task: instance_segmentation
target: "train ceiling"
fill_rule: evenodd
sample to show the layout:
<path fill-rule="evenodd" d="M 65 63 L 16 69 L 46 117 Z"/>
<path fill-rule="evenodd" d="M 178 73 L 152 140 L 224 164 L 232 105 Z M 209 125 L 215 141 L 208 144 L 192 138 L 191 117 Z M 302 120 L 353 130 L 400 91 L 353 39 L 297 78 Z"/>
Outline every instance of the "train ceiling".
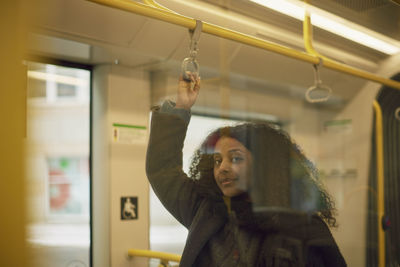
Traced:
<path fill-rule="evenodd" d="M 153 19 L 96 4 L 85 0 L 52 0 L 39 7 L 40 11 L 38 17 L 34 18 L 35 26 L 32 31 L 30 44 L 32 53 L 90 64 L 118 64 L 134 68 L 143 68 L 150 71 L 156 69 L 167 69 L 173 73 L 179 69 L 180 62 L 188 55 L 189 35 L 187 29 Z M 203 79 L 214 78 L 224 72 L 229 72 L 236 77 L 245 77 L 247 84 L 285 88 L 289 95 L 294 90 L 304 90 L 313 83 L 313 70 L 311 65 L 306 63 L 256 48 L 225 40 L 203 33 L 200 38 L 200 49 L 198 59 L 203 70 Z M 246 0 L 193 1 L 171 0 L 158 0 L 159 3 L 183 15 L 199 19 L 297 49 L 303 51 L 301 23 L 283 15 L 266 10 Z M 386 59 L 386 55 L 321 30 L 314 29 L 315 48 L 323 54 L 341 62 L 372 72 L 377 70 L 380 62 Z M 400 7 L 390 2 L 366 8 L 361 11 L 346 6 L 339 0 L 319 0 L 318 7 L 345 17 L 352 16 L 356 22 L 366 26 L 373 25 L 373 29 L 399 40 L 399 31 L 394 30 L 399 27 Z M 334 91 L 334 99 L 345 102 L 352 98 L 367 81 L 326 69 L 322 69 L 321 74 L 324 83 L 328 84 Z M 373 23 L 375 19 L 383 18 L 387 11 L 397 18 L 390 18 L 378 23 Z M 397 24 L 389 27 L 384 23 L 393 23 Z"/>

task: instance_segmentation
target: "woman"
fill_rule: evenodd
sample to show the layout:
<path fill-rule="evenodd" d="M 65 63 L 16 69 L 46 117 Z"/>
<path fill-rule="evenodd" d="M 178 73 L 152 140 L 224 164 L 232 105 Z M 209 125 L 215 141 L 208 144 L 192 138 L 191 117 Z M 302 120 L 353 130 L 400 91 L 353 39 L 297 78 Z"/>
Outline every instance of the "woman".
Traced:
<path fill-rule="evenodd" d="M 146 163 L 147 176 L 157 196 L 170 213 L 189 230 L 188 236 L 181 260 L 180 266 L 346 266 L 345 262 L 325 222 L 333 226 L 335 222 L 332 205 L 329 197 L 315 180 L 315 172 L 298 148 L 290 140 L 287 135 L 268 124 L 245 124 L 219 129 L 210 134 L 195 154 L 191 165 L 190 178 L 182 171 L 182 148 L 190 116 L 190 110 L 197 98 L 200 88 L 200 79 L 191 74 L 191 83 L 180 78 L 176 104 L 168 101 L 153 110 L 151 130 Z"/>

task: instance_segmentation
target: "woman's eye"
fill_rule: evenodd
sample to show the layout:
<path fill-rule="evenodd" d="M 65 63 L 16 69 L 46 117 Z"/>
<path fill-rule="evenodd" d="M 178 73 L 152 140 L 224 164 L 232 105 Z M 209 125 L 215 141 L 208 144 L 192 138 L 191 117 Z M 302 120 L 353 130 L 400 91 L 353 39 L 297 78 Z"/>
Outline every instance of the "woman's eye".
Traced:
<path fill-rule="evenodd" d="M 214 165 L 220 165 L 221 164 L 221 160 L 219 159 L 214 159 Z"/>
<path fill-rule="evenodd" d="M 241 157 L 233 157 L 232 160 L 233 163 L 237 163 L 243 160 L 243 158 Z"/>

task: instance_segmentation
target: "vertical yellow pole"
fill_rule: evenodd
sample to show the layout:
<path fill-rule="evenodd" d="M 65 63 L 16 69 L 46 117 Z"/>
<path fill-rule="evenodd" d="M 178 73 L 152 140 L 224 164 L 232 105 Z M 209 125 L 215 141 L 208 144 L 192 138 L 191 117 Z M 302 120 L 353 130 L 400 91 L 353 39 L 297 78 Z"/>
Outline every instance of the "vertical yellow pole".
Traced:
<path fill-rule="evenodd" d="M 326 57 L 322 55 L 315 50 L 313 46 L 313 30 L 310 17 L 310 13 L 309 15 L 307 10 L 304 15 L 303 28 L 303 37 L 304 45 L 306 52 L 317 57 L 324 59 L 325 61 L 329 61 L 329 58 Z M 309 4 L 311 3 L 311 0 L 305 0 L 306 3 Z"/>
<path fill-rule="evenodd" d="M 304 16 L 303 27 L 303 38 L 305 50 L 309 53 L 313 55 L 317 55 L 317 54 L 314 49 L 312 44 L 312 40 L 313 36 L 311 23 L 310 16 L 306 11 Z M 310 4 L 310 0 L 308 0 L 304 1 L 308 4 Z"/>
<path fill-rule="evenodd" d="M 377 191 L 378 195 L 377 204 L 378 234 L 378 267 L 385 267 L 385 234 L 382 228 L 382 219 L 384 215 L 384 167 L 383 144 L 383 133 L 382 112 L 379 103 L 376 101 L 374 101 L 373 105 L 375 112 L 375 118 L 376 122 L 375 126 L 376 136 L 376 141 L 377 171 Z"/>
<path fill-rule="evenodd" d="M 0 47 L 0 148 L 0 210 L 1 214 L 0 225 L 0 266 L 27 266 L 27 257 L 25 241 L 25 206 L 24 153 L 23 144 L 25 136 L 26 114 L 25 104 L 26 98 L 25 92 L 26 86 L 26 75 L 25 68 L 22 62 L 23 57 L 26 33 L 25 27 L 24 1 L 20 0 L 2 0 L 0 3 L 0 34 L 1 38 Z"/>

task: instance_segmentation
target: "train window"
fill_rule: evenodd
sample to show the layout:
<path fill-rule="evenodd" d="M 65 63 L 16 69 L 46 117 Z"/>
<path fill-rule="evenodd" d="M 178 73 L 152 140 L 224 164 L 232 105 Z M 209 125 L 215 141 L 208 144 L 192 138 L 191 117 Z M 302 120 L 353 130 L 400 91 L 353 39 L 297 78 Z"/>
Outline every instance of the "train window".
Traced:
<path fill-rule="evenodd" d="M 31 248 L 34 266 L 52 267 L 57 266 L 89 266 L 90 232 L 90 203 L 89 155 L 90 119 L 90 70 L 70 67 L 32 62 L 28 62 L 27 111 L 27 183 L 31 189 L 28 193 L 28 220 L 27 235 L 28 243 Z"/>
<path fill-rule="evenodd" d="M 30 68 L 28 71 L 28 80 L 29 84 L 28 91 L 28 97 L 30 102 L 37 101 L 55 102 L 66 101 L 80 103 L 87 102 L 89 95 L 88 93 L 90 80 L 89 77 L 89 72 L 85 70 L 63 67 L 48 64 L 30 63 Z"/>

